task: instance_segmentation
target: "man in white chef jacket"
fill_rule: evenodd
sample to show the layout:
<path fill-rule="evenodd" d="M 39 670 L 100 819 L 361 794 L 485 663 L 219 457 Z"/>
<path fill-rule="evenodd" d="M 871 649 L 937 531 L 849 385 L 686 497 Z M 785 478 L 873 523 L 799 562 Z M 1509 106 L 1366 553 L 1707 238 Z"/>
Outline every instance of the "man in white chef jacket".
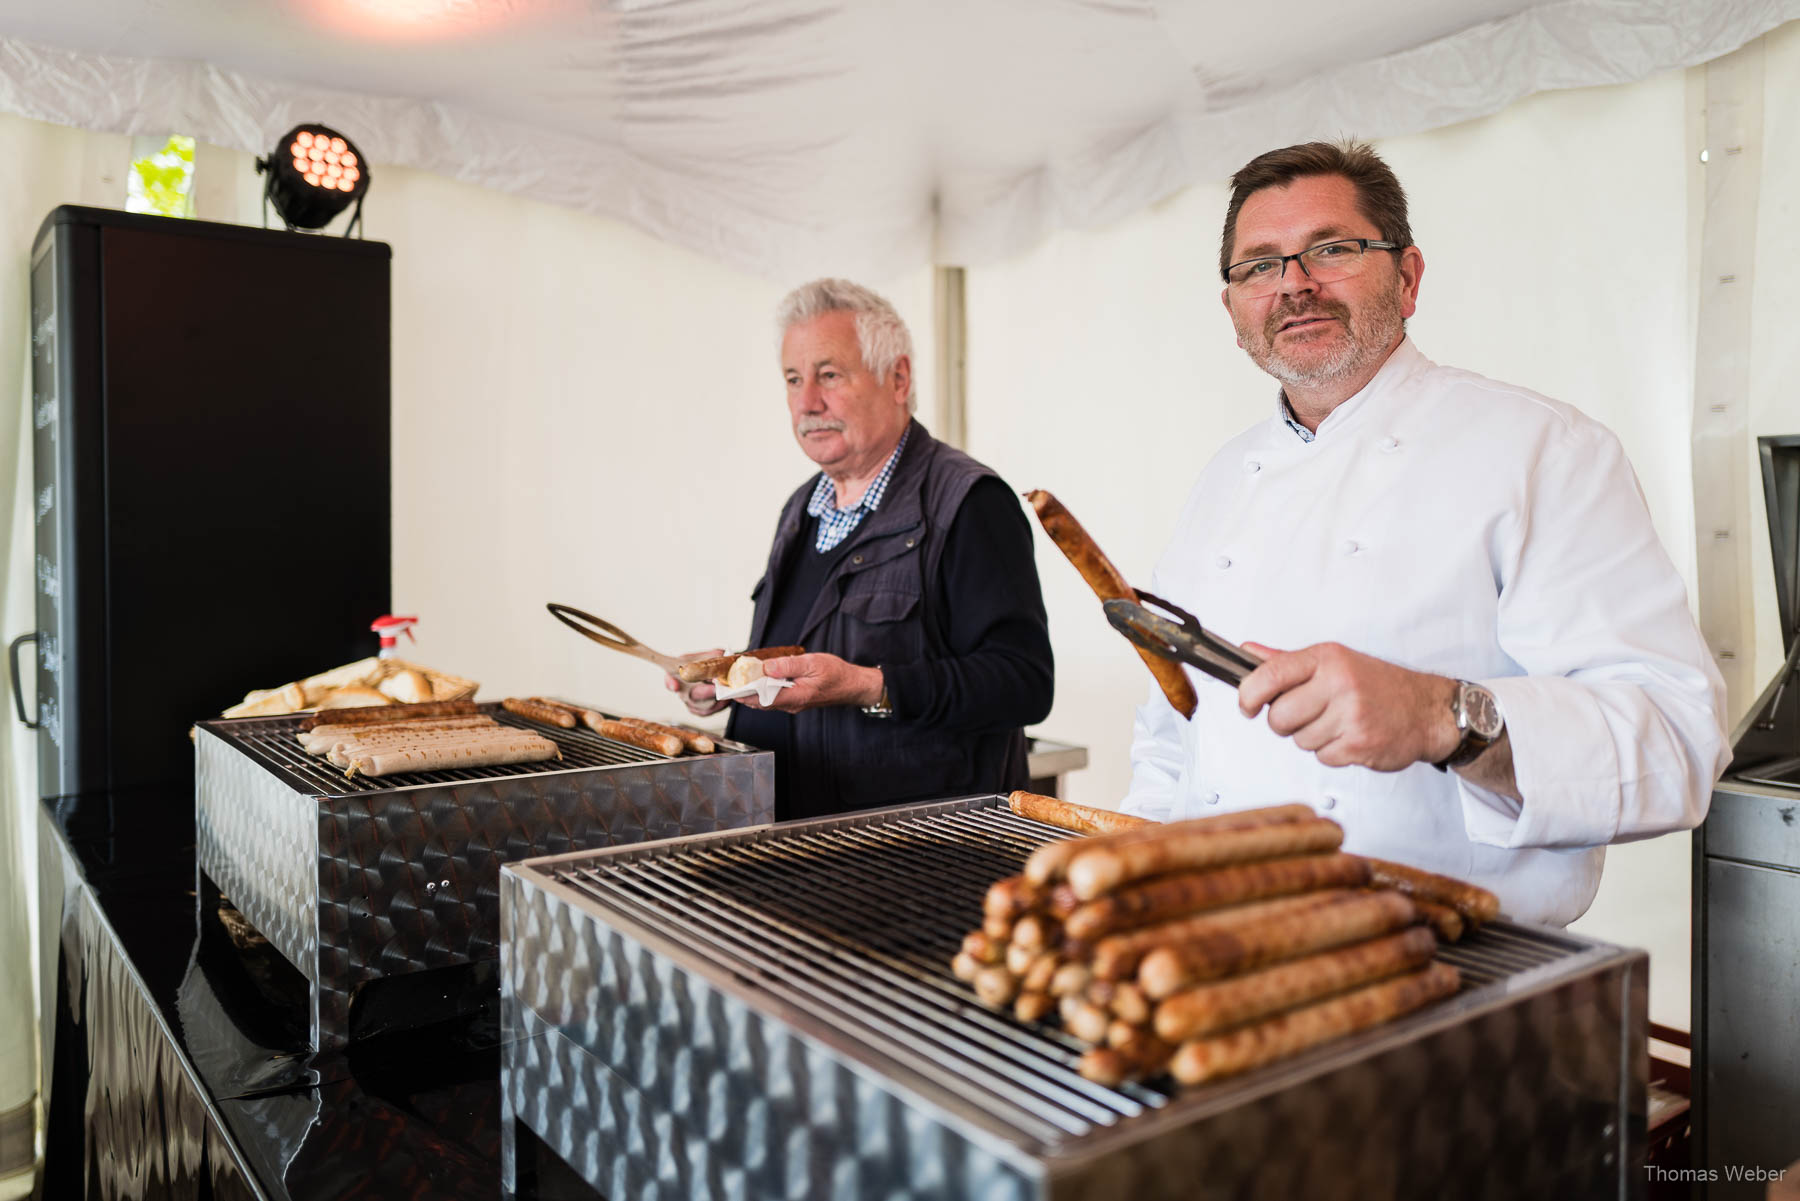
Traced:
<path fill-rule="evenodd" d="M 1301 798 L 1344 825 L 1347 849 L 1444 872 L 1494 889 L 1511 917 L 1565 925 L 1586 910 L 1600 882 L 1605 845 L 1693 827 L 1704 818 L 1712 785 L 1729 760 L 1722 680 L 1688 610 L 1684 585 L 1657 538 L 1633 472 L 1614 434 L 1567 404 L 1431 361 L 1407 338 L 1403 322 L 1415 312 L 1425 260 L 1411 238 L 1401 185 L 1367 145 L 1314 143 L 1265 153 L 1236 174 L 1222 242 L 1223 301 L 1246 353 L 1281 384 L 1269 417 L 1231 440 L 1202 470 L 1151 588 L 1266 659 L 1237 689 L 1201 680 L 1197 713 L 1186 722 L 1157 691 L 1137 713 L 1128 811 L 1167 821 Z"/>

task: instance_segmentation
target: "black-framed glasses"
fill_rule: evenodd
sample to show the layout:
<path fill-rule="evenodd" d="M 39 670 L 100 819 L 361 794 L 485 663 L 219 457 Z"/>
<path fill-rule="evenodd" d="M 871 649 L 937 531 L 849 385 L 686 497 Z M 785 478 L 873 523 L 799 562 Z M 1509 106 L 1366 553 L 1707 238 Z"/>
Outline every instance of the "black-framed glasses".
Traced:
<path fill-rule="evenodd" d="M 1400 244 L 1378 240 L 1357 238 L 1336 240 L 1316 245 L 1294 254 L 1245 260 L 1227 267 L 1222 275 L 1234 294 L 1251 297 L 1274 292 L 1284 275 L 1287 263 L 1295 260 L 1309 278 L 1317 282 L 1332 282 L 1354 275 L 1363 267 L 1367 250 L 1403 250 Z"/>

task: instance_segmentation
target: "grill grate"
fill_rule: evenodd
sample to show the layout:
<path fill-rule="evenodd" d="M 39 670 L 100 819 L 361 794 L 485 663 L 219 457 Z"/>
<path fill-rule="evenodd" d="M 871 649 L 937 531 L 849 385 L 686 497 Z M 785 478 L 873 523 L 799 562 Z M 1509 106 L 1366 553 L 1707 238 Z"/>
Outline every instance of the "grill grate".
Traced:
<path fill-rule="evenodd" d="M 346 777 L 343 770 L 307 753 L 294 737 L 304 717 L 296 716 L 236 720 L 207 727 L 299 791 L 326 796 L 344 796 L 420 785 L 503 779 L 622 764 L 668 762 L 668 758 L 655 752 L 603 737 L 582 727 L 570 730 L 546 726 L 507 712 L 497 702 L 479 705 L 480 711 L 509 726 L 526 729 L 554 740 L 562 753 L 561 761 L 403 773 L 380 777 Z M 731 753 L 723 748 L 714 753 Z"/>
<path fill-rule="evenodd" d="M 1032 849 L 1067 832 L 1014 816 L 997 797 L 898 816 L 872 816 L 546 861 L 538 866 L 546 875 L 678 946 L 692 948 L 757 989 L 843 1032 L 1040 1143 L 1053 1146 L 1173 1101 L 1170 1091 L 1145 1084 L 1112 1089 L 1086 1081 L 1075 1069 L 1083 1045 L 1056 1029 L 1024 1024 L 981 1006 L 947 968 L 965 933 L 980 925 L 983 895 L 991 881 L 1017 872 Z M 1465 992 L 1580 953 L 1585 945 L 1533 930 L 1498 925 L 1441 950 L 1438 957 L 1462 970 Z"/>

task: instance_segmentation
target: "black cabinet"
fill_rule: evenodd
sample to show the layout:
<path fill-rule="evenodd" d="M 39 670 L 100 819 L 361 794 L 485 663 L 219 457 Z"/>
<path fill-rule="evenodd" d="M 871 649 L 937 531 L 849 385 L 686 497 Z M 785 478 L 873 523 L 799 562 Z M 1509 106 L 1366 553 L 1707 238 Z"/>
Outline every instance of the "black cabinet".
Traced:
<path fill-rule="evenodd" d="M 370 653 L 369 621 L 388 611 L 390 591 L 389 247 L 383 244 L 63 206 L 46 218 L 32 250 L 32 303 L 40 783 L 43 795 L 192 785 L 190 725 L 240 700 L 248 688 L 282 683 Z"/>

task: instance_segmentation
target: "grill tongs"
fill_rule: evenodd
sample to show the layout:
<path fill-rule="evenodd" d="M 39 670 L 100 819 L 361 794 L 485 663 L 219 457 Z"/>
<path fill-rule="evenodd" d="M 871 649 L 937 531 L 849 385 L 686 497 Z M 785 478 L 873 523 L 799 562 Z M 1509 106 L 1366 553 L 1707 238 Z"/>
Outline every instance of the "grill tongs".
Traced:
<path fill-rule="evenodd" d="M 1191 665 L 1219 680 L 1235 687 L 1262 662 L 1258 657 L 1206 630 L 1194 616 L 1164 599 L 1136 589 L 1138 602 L 1117 598 L 1105 601 L 1103 607 L 1110 624 L 1137 646 L 1162 657 Z"/>

